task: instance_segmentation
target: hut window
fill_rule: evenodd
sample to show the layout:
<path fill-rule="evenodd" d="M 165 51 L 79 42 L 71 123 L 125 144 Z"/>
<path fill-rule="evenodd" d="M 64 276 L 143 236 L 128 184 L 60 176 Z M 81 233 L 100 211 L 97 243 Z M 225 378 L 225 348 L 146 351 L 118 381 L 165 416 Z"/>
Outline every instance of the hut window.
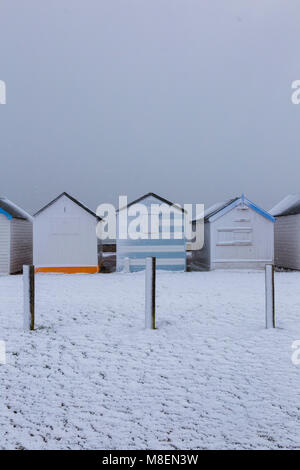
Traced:
<path fill-rule="evenodd" d="M 216 246 L 248 246 L 252 244 L 252 230 L 250 227 L 246 228 L 233 228 L 230 227 L 226 228 L 221 228 L 217 230 L 217 241 Z"/>

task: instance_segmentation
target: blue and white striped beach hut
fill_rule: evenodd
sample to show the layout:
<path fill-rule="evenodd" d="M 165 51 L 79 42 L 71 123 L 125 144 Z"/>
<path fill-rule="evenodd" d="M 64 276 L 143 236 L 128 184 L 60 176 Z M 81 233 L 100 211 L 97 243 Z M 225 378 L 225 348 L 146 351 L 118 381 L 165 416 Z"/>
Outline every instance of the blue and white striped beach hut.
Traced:
<path fill-rule="evenodd" d="M 161 197 L 153 193 L 149 193 L 121 208 L 117 212 L 117 237 L 116 241 L 117 263 L 117 271 L 129 271 L 133 272 L 145 269 L 145 263 L 146 257 L 156 257 L 156 263 L 157 269 L 161 269 L 175 271 L 184 271 L 186 267 L 186 243 L 184 233 L 184 210 L 180 207 Z"/>

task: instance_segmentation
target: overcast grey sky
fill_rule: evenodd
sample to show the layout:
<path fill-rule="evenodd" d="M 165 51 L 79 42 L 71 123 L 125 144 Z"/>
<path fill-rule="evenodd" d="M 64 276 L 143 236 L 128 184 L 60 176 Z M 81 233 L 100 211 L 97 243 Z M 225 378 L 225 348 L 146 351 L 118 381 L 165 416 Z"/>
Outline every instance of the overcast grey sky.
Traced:
<path fill-rule="evenodd" d="M 300 191 L 300 105 L 291 104 L 291 82 L 300 78 L 300 0 L 13 0 L 0 0 L 0 79 L 7 83 L 7 105 L 0 105 L 0 154 L 1 158 L 0 195 L 5 195 L 26 209 L 36 210 L 63 191 L 67 191 L 94 209 L 100 202 L 115 202 L 118 194 L 127 194 L 130 200 L 152 190 L 177 203 L 203 202 L 207 205 L 245 192 L 249 198 L 268 209 L 288 193 Z"/>

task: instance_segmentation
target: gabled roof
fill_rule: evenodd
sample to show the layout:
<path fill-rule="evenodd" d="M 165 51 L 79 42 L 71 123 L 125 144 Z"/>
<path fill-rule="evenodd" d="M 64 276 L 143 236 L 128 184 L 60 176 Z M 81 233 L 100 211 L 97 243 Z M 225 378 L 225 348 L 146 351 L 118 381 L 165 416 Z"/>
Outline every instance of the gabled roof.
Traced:
<path fill-rule="evenodd" d="M 8 219 L 16 218 L 19 219 L 28 220 L 32 220 L 31 216 L 25 211 L 13 203 L 9 200 L 7 198 L 3 197 L 4 198 L 0 198 L 0 213 L 4 214 Z"/>
<path fill-rule="evenodd" d="M 63 192 L 57 197 L 42 208 L 34 214 L 34 217 L 41 213 L 43 211 L 47 208 L 53 204 L 59 199 L 63 196 L 65 196 L 80 207 L 99 220 L 103 220 L 92 211 L 83 204 L 65 192 Z"/>
<path fill-rule="evenodd" d="M 216 220 L 240 204 L 244 204 L 246 206 L 251 208 L 264 217 L 273 222 L 275 222 L 275 218 L 268 212 L 262 209 L 258 206 L 252 202 L 243 195 L 242 196 L 231 199 L 223 203 L 218 203 L 212 206 L 204 212 L 204 222 L 212 222 Z"/>
<path fill-rule="evenodd" d="M 168 205 L 173 206 L 179 210 L 183 211 L 181 212 L 185 212 L 185 210 L 184 209 L 169 201 L 168 200 L 161 197 L 154 193 L 150 192 L 146 194 L 135 200 L 123 207 L 117 210 L 116 212 L 118 212 L 135 204 L 136 204 L 149 197 L 153 197 Z"/>
<path fill-rule="evenodd" d="M 218 203 L 215 204 L 206 210 L 204 212 L 204 220 L 208 220 L 216 214 L 230 205 L 238 199 L 240 198 L 235 198 L 227 201 L 226 202 Z"/>
<path fill-rule="evenodd" d="M 300 194 L 292 194 L 287 196 L 270 210 L 270 213 L 275 217 L 290 215 L 300 214 Z"/>

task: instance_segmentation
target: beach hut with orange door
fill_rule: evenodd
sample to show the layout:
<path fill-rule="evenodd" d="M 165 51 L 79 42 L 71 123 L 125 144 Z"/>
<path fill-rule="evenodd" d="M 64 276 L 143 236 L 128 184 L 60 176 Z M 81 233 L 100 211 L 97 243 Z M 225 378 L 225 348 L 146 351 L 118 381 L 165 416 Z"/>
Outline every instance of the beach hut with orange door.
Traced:
<path fill-rule="evenodd" d="M 96 233 L 96 228 L 97 224 L 101 219 L 92 211 L 83 204 L 67 193 L 64 192 L 40 210 L 34 216 L 33 239 L 33 261 L 37 272 L 87 273 L 95 273 L 99 271 L 97 238 Z"/>

